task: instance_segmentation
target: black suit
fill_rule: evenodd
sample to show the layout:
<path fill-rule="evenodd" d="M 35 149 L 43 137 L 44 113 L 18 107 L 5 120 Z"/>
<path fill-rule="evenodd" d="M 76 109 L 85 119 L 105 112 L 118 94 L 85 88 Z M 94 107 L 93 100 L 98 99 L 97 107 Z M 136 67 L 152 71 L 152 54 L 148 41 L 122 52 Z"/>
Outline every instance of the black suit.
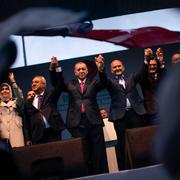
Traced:
<path fill-rule="evenodd" d="M 59 83 L 58 82 L 56 86 L 53 90 L 49 91 L 45 90 L 43 97 L 42 103 L 40 109 L 36 109 L 32 104 L 31 102 L 26 102 L 25 106 L 25 110 L 26 118 L 28 119 L 30 128 L 30 132 L 33 143 L 38 144 L 36 143 L 41 143 L 53 141 L 62 139 L 61 138 L 61 132 L 65 127 L 62 118 L 57 109 L 57 102 L 61 93 L 62 90 Z M 46 119 L 47 121 L 50 126 L 49 128 L 46 128 L 42 119 L 42 114 Z"/>
<path fill-rule="evenodd" d="M 125 116 L 126 110 L 126 99 L 128 98 L 134 111 L 138 114 L 141 115 L 145 114 L 145 111 L 143 101 L 139 94 L 137 89 L 136 87 L 138 80 L 139 76 L 138 78 L 137 75 L 131 74 L 129 77 L 125 78 L 125 87 L 124 89 L 123 85 L 119 84 L 119 79 L 113 78 L 115 79 L 110 79 L 108 80 L 107 89 L 111 97 L 110 112 L 110 116 L 109 120 L 113 122 L 119 120 L 117 119 L 121 119 Z"/>
<path fill-rule="evenodd" d="M 81 106 L 83 101 L 85 108 L 85 113 L 90 124 L 94 125 L 98 125 L 103 126 L 104 124 L 100 115 L 99 111 L 99 107 L 96 100 L 96 96 L 98 92 L 102 89 L 102 85 L 96 80 L 93 80 L 87 79 L 84 86 L 84 90 L 83 95 L 80 91 L 80 88 L 79 83 L 77 79 L 75 79 L 67 83 L 66 88 L 66 89 L 69 94 L 69 105 L 67 115 L 67 127 L 70 128 L 74 128 L 79 126 L 81 117 Z"/>
<path fill-rule="evenodd" d="M 114 127 L 117 135 L 119 148 L 118 161 L 119 169 L 125 169 L 125 129 L 128 128 L 132 128 L 139 127 L 145 125 L 144 120 L 141 116 L 145 114 L 145 110 L 142 98 L 140 96 L 136 87 L 136 85 L 139 79 L 138 75 L 131 74 L 129 77 L 125 78 L 125 89 L 122 84 L 119 83 L 119 80 L 117 76 L 113 79 L 107 79 L 106 83 L 107 87 L 107 89 L 111 97 L 110 111 L 109 116 L 109 120 L 113 122 L 114 123 Z M 127 101 L 127 97 L 131 105 L 131 108 L 127 109 L 126 105 Z"/>
<path fill-rule="evenodd" d="M 106 155 L 105 149 L 105 145 L 103 131 L 102 126 L 103 128 L 104 124 L 100 114 L 98 104 L 96 100 L 96 96 L 98 92 L 104 88 L 103 83 L 99 81 L 94 78 L 94 79 L 87 78 L 85 82 L 83 94 L 80 90 L 80 85 L 78 79 L 72 80 L 65 84 L 60 77 L 61 84 L 64 88 L 64 91 L 68 92 L 69 96 L 69 104 L 66 121 L 67 123 L 67 127 L 71 133 L 73 137 L 83 137 L 85 144 L 85 150 L 87 158 L 88 163 L 90 163 L 88 167 L 89 167 L 89 174 L 93 174 L 104 173 L 108 171 Z M 58 82 L 55 79 L 56 75 L 54 70 L 54 76 L 50 76 L 53 83 Z M 83 114 L 81 110 L 82 104 L 84 102 L 85 111 Z M 100 73 L 100 77 L 103 76 L 103 73 Z"/>
<path fill-rule="evenodd" d="M 150 124 L 157 123 L 155 117 L 156 119 L 156 115 L 157 111 L 156 109 L 157 103 L 157 98 L 156 94 L 159 86 L 162 80 L 166 73 L 166 68 L 161 68 L 159 67 L 160 65 L 158 64 L 158 68 L 156 76 L 153 76 L 148 73 L 148 65 L 144 64 L 139 74 L 139 80 L 142 91 L 144 98 L 144 105 L 146 110 L 148 123 Z"/>

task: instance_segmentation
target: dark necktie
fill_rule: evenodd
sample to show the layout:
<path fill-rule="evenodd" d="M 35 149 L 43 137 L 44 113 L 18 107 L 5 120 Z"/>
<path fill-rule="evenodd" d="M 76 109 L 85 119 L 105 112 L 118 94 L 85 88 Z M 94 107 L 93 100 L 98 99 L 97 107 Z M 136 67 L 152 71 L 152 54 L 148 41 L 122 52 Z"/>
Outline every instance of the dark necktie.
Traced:
<path fill-rule="evenodd" d="M 43 95 L 38 95 L 38 109 L 40 110 L 42 103 L 43 99 Z M 45 126 L 42 114 L 40 112 L 40 121 L 43 127 Z"/>
<path fill-rule="evenodd" d="M 43 96 L 42 95 L 38 95 L 38 109 L 42 108 L 41 107 L 42 102 L 43 100 Z"/>
<path fill-rule="evenodd" d="M 80 90 L 82 94 L 84 91 L 84 82 L 82 80 L 80 83 Z M 84 103 L 82 103 L 81 110 L 82 113 L 86 112 L 85 111 Z"/>

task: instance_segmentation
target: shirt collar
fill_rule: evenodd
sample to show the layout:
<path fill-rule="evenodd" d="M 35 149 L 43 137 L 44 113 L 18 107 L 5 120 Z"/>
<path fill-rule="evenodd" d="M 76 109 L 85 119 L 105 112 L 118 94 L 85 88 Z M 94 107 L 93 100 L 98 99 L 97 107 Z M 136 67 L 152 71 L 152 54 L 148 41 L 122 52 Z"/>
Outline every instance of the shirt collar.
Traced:
<path fill-rule="evenodd" d="M 35 95 L 36 98 L 40 96 L 43 96 L 44 94 L 44 90 L 42 93 L 38 94 Z"/>
<path fill-rule="evenodd" d="M 82 80 L 78 79 L 79 84 L 80 83 L 83 82 L 85 85 L 86 79 Z"/>
<path fill-rule="evenodd" d="M 120 75 L 115 75 L 115 77 L 114 78 L 118 80 L 121 79 L 125 78 L 124 77 L 124 74 Z"/>

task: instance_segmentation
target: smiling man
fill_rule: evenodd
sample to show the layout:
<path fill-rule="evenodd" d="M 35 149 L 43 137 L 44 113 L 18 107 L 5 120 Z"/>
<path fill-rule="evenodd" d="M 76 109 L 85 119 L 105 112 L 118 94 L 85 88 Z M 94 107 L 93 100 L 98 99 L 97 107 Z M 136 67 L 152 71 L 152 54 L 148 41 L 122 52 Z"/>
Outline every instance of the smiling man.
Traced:
<path fill-rule="evenodd" d="M 153 54 L 153 50 L 152 52 L 151 48 L 147 48 L 145 49 L 144 50 L 144 62 L 140 73 L 140 77 L 139 81 L 141 89 L 142 89 L 142 93 L 144 97 L 144 104 L 146 111 L 146 119 L 148 124 L 150 125 L 154 125 L 159 123 L 157 112 L 157 93 L 158 88 L 163 79 L 166 74 L 166 70 L 164 57 L 163 52 L 161 48 L 157 48 L 155 57 Z"/>
<path fill-rule="evenodd" d="M 123 63 L 120 59 L 116 59 L 111 62 L 111 73 L 114 75 L 113 79 L 107 79 L 106 83 L 107 87 L 107 89 L 111 97 L 110 111 L 109 116 L 109 121 L 113 122 L 114 123 L 114 127 L 117 135 L 119 151 L 118 149 L 118 165 L 120 170 L 126 169 L 125 158 L 125 129 L 127 128 L 131 128 L 140 127 L 144 125 L 143 115 L 145 114 L 145 109 L 143 103 L 143 101 L 140 96 L 137 90 L 136 85 L 138 82 L 138 76 L 135 74 L 130 74 L 129 76 L 125 76 L 125 67 Z"/>
<path fill-rule="evenodd" d="M 29 122 L 31 133 L 30 133 L 32 137 L 29 137 L 29 142 L 31 139 L 33 144 L 37 144 L 51 142 L 61 140 L 61 133 L 64 128 L 65 128 L 63 119 L 57 109 L 57 103 L 62 91 L 62 90 L 59 84 L 57 84 L 55 88 L 50 90 L 47 90 L 46 85 L 46 80 L 43 76 L 39 75 L 40 76 L 36 76 L 32 79 L 32 83 L 31 85 L 32 91 L 28 92 L 29 97 L 27 97 L 27 99 L 25 109 L 26 118 Z M 31 93 L 32 97 L 30 95 Z"/>
<path fill-rule="evenodd" d="M 57 74 L 61 69 L 58 64 L 57 57 L 51 57 L 51 63 L 50 67 L 52 67 L 52 76 L 51 75 L 52 84 L 57 85 L 55 84 L 59 81 L 64 91 L 68 93 L 69 97 L 69 103 L 66 120 L 67 127 L 73 137 L 77 138 L 82 137 L 84 141 L 85 146 L 85 154 L 87 162 L 88 168 L 88 174 L 95 174 L 104 173 L 108 172 L 107 160 L 105 148 L 105 144 L 103 132 L 103 128 L 104 124 L 99 111 L 99 107 L 96 98 L 98 92 L 105 88 L 104 82 L 99 80 L 95 78 L 90 77 L 88 71 L 89 73 L 87 66 L 85 62 L 77 62 L 74 66 L 74 72 L 75 78 L 67 82 L 63 82 L 63 78 L 57 78 Z M 100 78 L 104 74 L 102 70 L 103 60 L 100 55 L 94 59 L 96 59 L 96 65 L 99 71 Z"/>

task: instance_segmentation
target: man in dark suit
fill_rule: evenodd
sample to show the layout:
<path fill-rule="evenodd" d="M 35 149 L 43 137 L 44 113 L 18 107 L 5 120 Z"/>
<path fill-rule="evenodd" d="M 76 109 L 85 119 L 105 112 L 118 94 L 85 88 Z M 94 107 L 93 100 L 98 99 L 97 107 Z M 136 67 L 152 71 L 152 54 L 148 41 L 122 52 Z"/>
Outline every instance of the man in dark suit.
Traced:
<path fill-rule="evenodd" d="M 49 92 L 46 88 L 46 79 L 42 76 L 35 76 L 32 80 L 32 90 L 33 90 L 35 94 L 34 99 L 30 98 L 26 103 L 25 107 L 25 111 L 26 117 L 29 122 L 30 127 L 30 131 L 31 137 L 29 137 L 29 141 L 30 140 L 32 139 L 32 143 L 35 144 L 44 143 L 54 141 L 61 140 L 61 131 L 65 128 L 64 123 L 57 109 L 57 102 L 61 93 L 62 90 L 59 83 L 55 86 L 55 88 L 50 91 Z"/>
<path fill-rule="evenodd" d="M 56 71 L 54 71 L 54 76 L 51 77 L 52 82 L 57 83 L 59 80 L 65 91 L 69 94 L 69 104 L 66 121 L 67 119 L 67 127 L 73 137 L 82 137 L 84 141 L 85 145 L 85 154 L 87 158 L 88 166 L 88 174 L 95 174 L 104 173 L 108 172 L 107 162 L 103 132 L 103 128 L 104 124 L 101 117 L 99 110 L 98 104 L 96 100 L 96 96 L 98 92 L 104 88 L 102 81 L 98 81 L 96 78 L 92 78 L 88 77 L 88 70 L 87 65 L 83 62 L 79 62 L 75 64 L 74 69 L 75 78 L 67 83 L 62 82 L 62 78 L 56 79 L 56 73 L 58 70 L 58 62 L 56 57 L 51 58 L 51 63 L 54 63 L 56 67 Z M 103 72 L 100 72 L 103 62 L 97 63 L 97 66 L 99 70 L 100 77 L 103 76 Z"/>
<path fill-rule="evenodd" d="M 142 68 L 139 74 L 139 81 L 142 91 L 144 98 L 144 103 L 146 111 L 146 118 L 149 125 L 151 125 L 158 124 L 157 111 L 157 98 L 156 94 L 159 86 L 162 80 L 166 73 L 166 71 L 163 53 L 161 48 L 158 48 L 156 52 L 156 56 L 154 56 L 152 51 L 151 48 L 148 48 L 144 50 L 144 63 Z"/>
<path fill-rule="evenodd" d="M 126 168 L 125 159 L 125 129 L 128 128 L 133 128 L 140 127 L 145 125 L 144 120 L 142 114 L 143 116 L 145 114 L 145 110 L 142 98 L 140 96 L 136 87 L 136 85 L 138 81 L 138 75 L 132 74 L 130 76 L 126 77 L 124 73 L 125 73 L 125 68 L 121 60 L 117 59 L 116 59 L 111 62 L 111 71 L 115 78 L 111 79 L 107 79 L 106 81 L 107 89 L 111 97 L 111 100 L 109 116 L 109 121 L 113 122 L 114 123 L 114 127 L 117 135 L 118 143 L 119 147 L 117 157 L 118 155 L 118 165 L 120 170 L 122 170 Z"/>

